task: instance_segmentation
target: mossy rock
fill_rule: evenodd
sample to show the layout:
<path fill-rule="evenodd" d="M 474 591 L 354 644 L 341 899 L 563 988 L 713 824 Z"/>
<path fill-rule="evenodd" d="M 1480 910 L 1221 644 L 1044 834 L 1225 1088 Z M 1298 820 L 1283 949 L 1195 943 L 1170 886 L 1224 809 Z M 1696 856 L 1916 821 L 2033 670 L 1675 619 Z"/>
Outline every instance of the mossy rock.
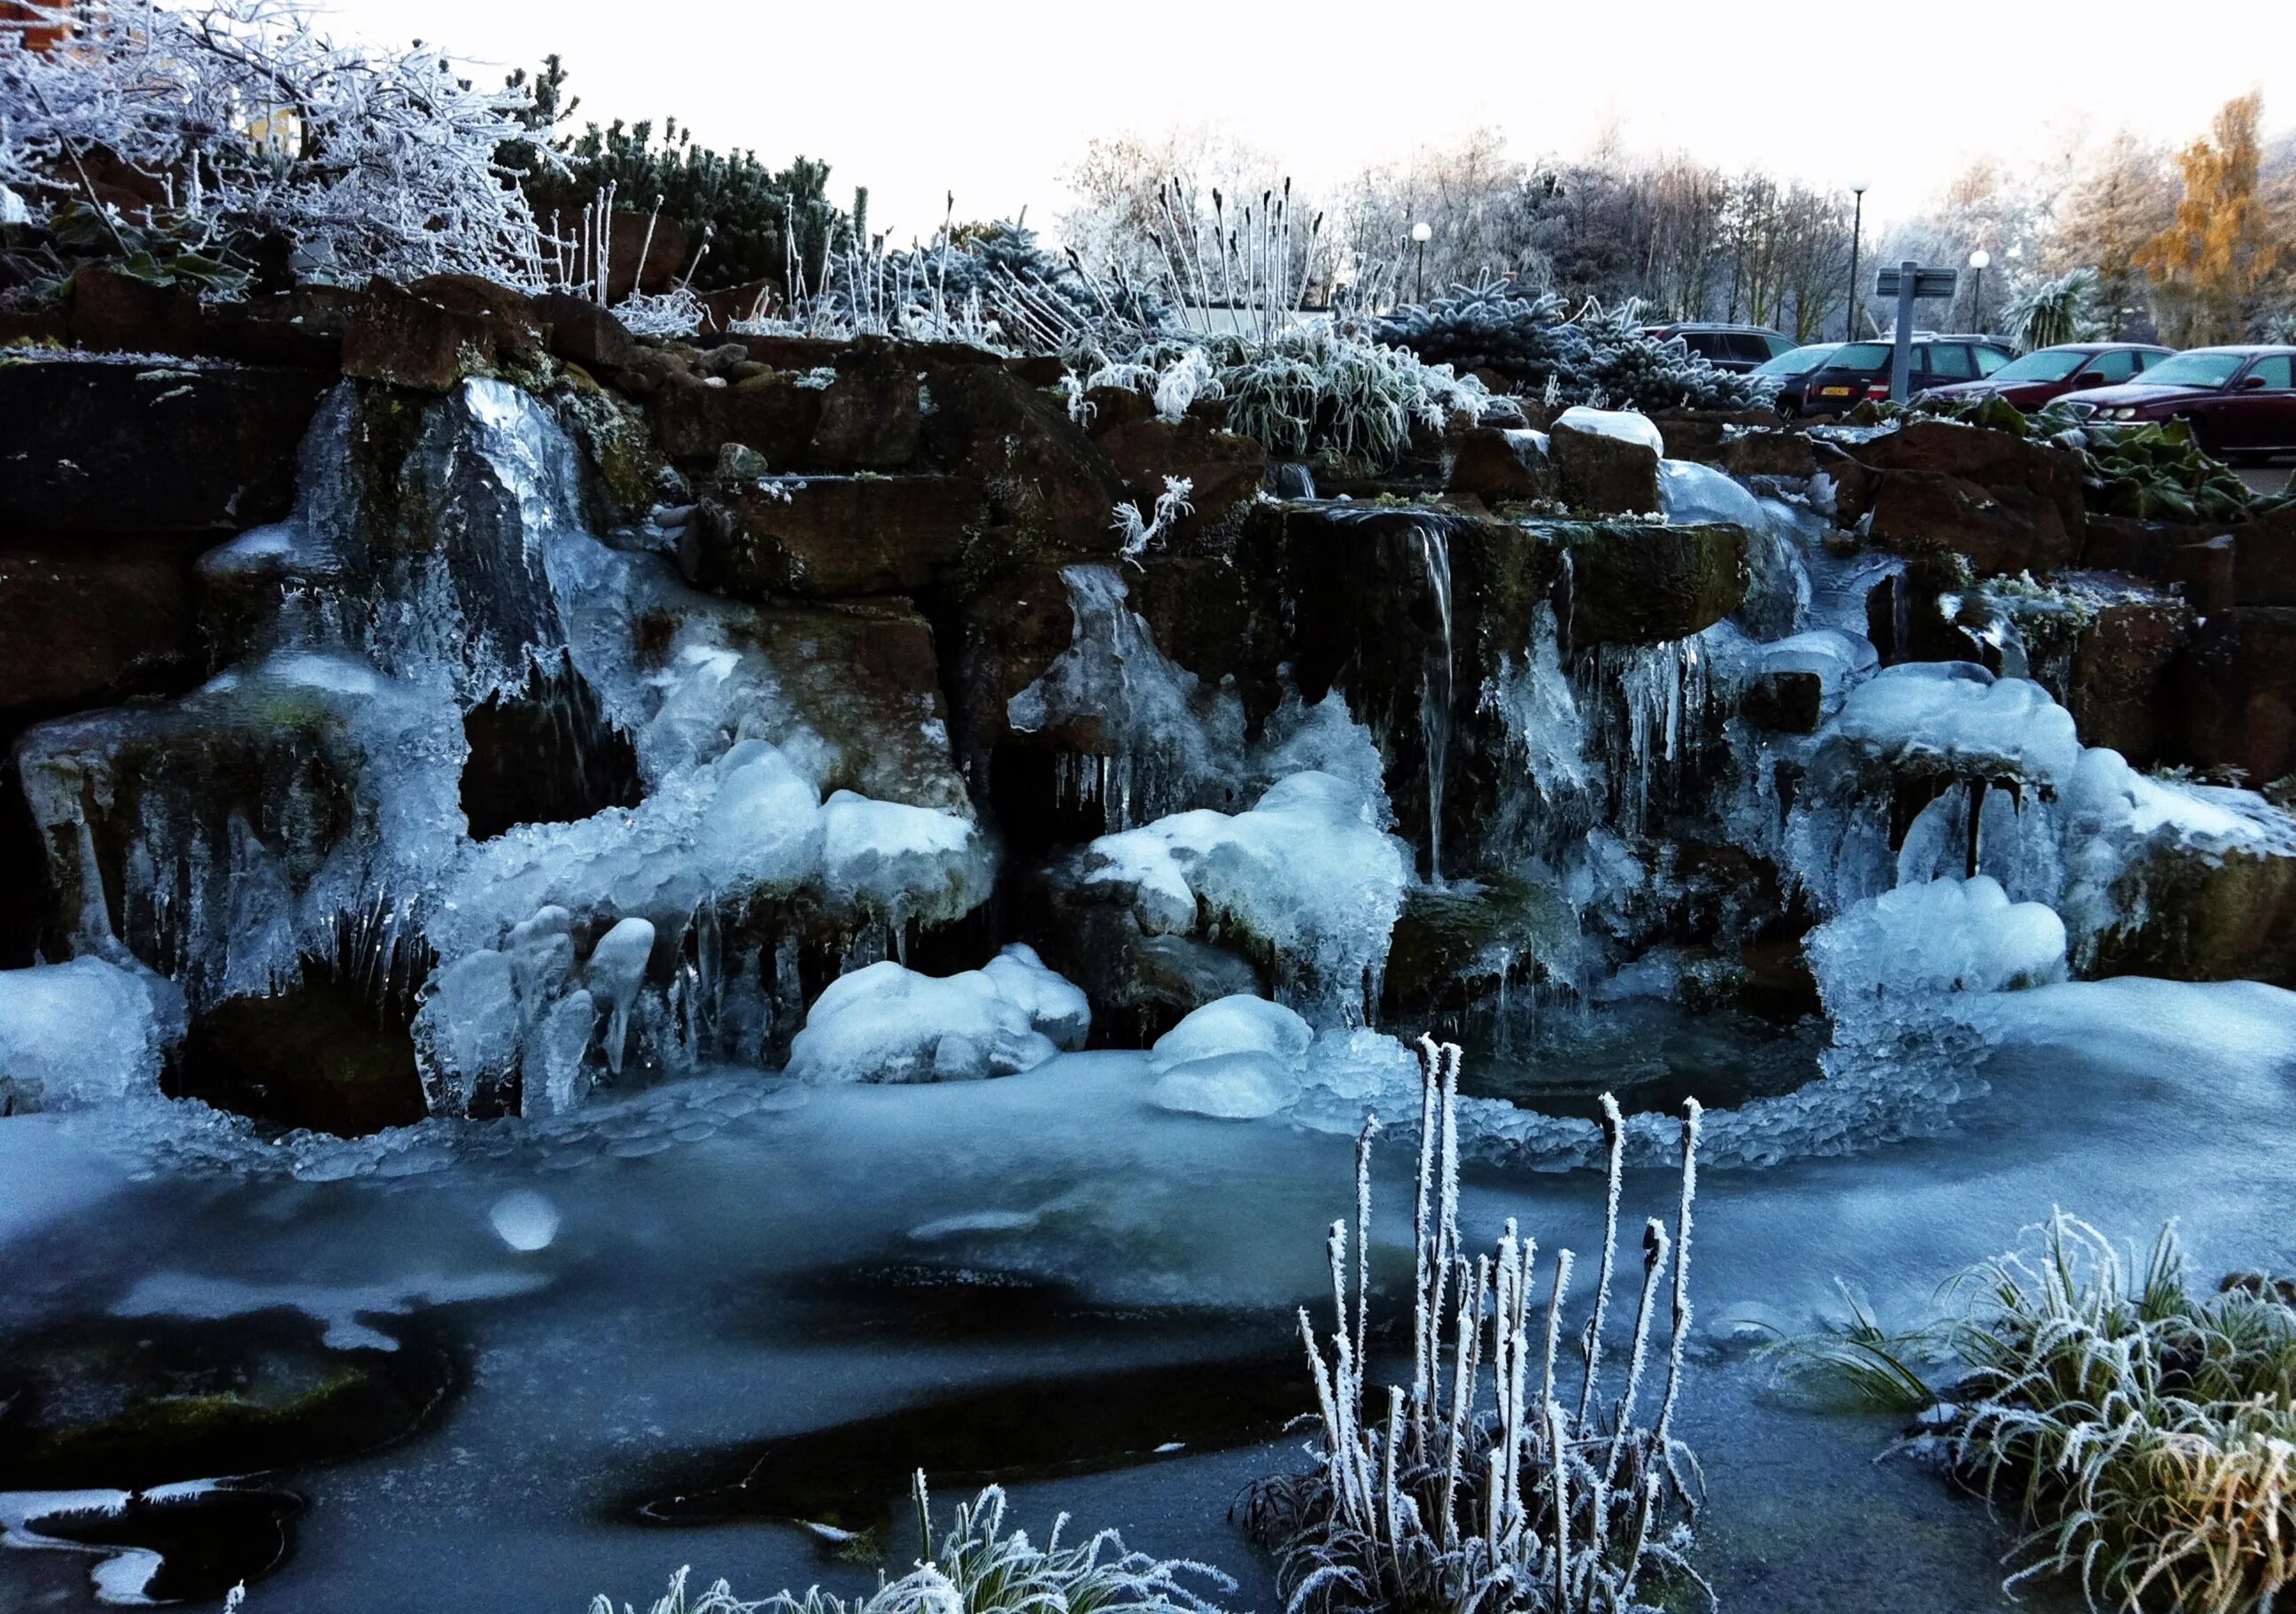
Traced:
<path fill-rule="evenodd" d="M 217 1476 L 248 1474 L 336 1459 L 404 1438 L 450 1396 L 464 1378 L 459 1358 L 444 1336 L 422 1323 L 398 1323 L 398 1349 L 330 1348 L 319 1319 L 285 1308 L 223 1320 L 101 1316 L 73 1322 L 0 1344 L 0 1490 L 141 1489 Z"/>

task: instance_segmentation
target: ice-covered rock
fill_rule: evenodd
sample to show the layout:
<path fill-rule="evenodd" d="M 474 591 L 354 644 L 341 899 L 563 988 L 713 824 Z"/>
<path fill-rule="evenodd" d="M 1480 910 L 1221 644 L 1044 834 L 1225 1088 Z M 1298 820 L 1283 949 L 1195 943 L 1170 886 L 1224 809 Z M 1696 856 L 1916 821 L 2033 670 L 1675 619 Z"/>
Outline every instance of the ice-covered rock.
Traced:
<path fill-rule="evenodd" d="M 1148 1092 L 1151 1102 L 1164 1110 L 1224 1119 L 1258 1119 L 1278 1112 L 1295 1096 L 1297 1081 L 1290 1064 L 1266 1053 L 1241 1052 L 1214 1055 L 1177 1065 L 1160 1075 Z"/>
<path fill-rule="evenodd" d="M 1209 913 L 1216 931 L 1234 931 L 1248 949 L 1259 949 L 1305 1004 L 1343 1016 L 1361 1012 L 1365 975 L 1382 961 L 1408 879 L 1409 859 L 1401 845 L 1378 827 L 1379 808 L 1357 785 L 1332 774 L 1311 771 L 1292 775 L 1270 787 L 1250 811 L 1232 815 L 1205 809 L 1179 814 L 1090 843 L 1084 878 L 1086 884 L 1123 889 L 1146 933 L 1188 933 Z"/>
<path fill-rule="evenodd" d="M 1306 1020 L 1288 1007 L 1249 995 L 1234 995 L 1196 1009 L 1154 1045 L 1147 1064 L 1154 1078 L 1148 1091 L 1149 1102 L 1167 1110 L 1226 1119 L 1249 1119 L 1284 1114 L 1313 1128 L 1353 1130 L 1371 1110 L 1395 1120 L 1415 1111 L 1415 1065 L 1395 1037 L 1366 1029 L 1314 1031 Z"/>
<path fill-rule="evenodd" d="M 1998 678 L 1973 662 L 1907 663 L 1884 669 L 1850 692 L 1833 725 L 1833 732 L 1867 755 L 1898 766 L 2055 786 L 2070 778 L 2080 751 L 2071 716 L 2038 684 L 2022 678 Z"/>
<path fill-rule="evenodd" d="M 1659 427 L 1646 416 L 1637 412 L 1600 410 L 1585 406 L 1574 406 L 1563 411 L 1554 422 L 1554 430 L 1602 437 L 1649 448 L 1654 454 L 1663 455 L 1664 439 Z"/>
<path fill-rule="evenodd" d="M 1158 1075 L 1148 1096 L 1160 1109 L 1223 1118 L 1257 1118 L 1275 1113 L 1298 1096 L 1302 1058 L 1315 1037 L 1309 1024 L 1293 1010 L 1250 995 L 1232 995 L 1193 1011 L 1154 1045 L 1149 1066 Z"/>
<path fill-rule="evenodd" d="M 1860 902 L 1813 931 L 1806 946 L 1824 1000 L 1838 1017 L 1873 999 L 1922 1000 L 1956 993 L 1988 993 L 2062 979 L 2065 969 L 2066 929 L 2054 909 L 2037 902 L 2013 903 L 1997 881 L 1982 875 L 1964 881 L 1942 880 L 1899 888 Z"/>
<path fill-rule="evenodd" d="M 1660 508 L 1668 522 L 1681 524 L 1719 522 L 1742 526 L 1751 532 L 1768 524 L 1762 501 L 1748 488 L 1721 471 L 1698 462 L 1667 459 L 1660 462 Z M 1643 416 L 1622 417 L 1649 423 Z"/>
<path fill-rule="evenodd" d="M 1550 449 L 1563 500 L 1579 512 L 1648 515 L 1660 507 L 1660 463 L 1664 452 L 1663 438 L 1656 424 L 1639 414 L 1573 406 L 1554 419 L 1549 433 Z"/>
<path fill-rule="evenodd" d="M 832 981 L 809 1008 L 806 1028 L 796 1036 L 786 1074 L 804 1080 L 898 1083 L 965 1080 L 1014 1074 L 1043 1063 L 1062 1049 L 1081 1047 L 1090 1020 L 1079 993 L 1023 946 L 1007 948 L 988 968 L 947 977 L 925 976 L 887 959 Z"/>
<path fill-rule="evenodd" d="M 58 1110 L 103 1104 L 139 1093 L 156 1095 L 166 1052 L 184 1034 L 181 995 L 156 976 L 91 956 L 60 963 L 0 971 L 0 1096 L 16 1110 Z"/>
<path fill-rule="evenodd" d="M 2074 956 L 2087 968 L 2207 980 L 2241 975 L 2281 976 L 2296 958 L 2296 821 L 2254 791 L 2166 781 L 2138 773 L 2117 751 L 2097 747 L 2084 751 L 2062 799 L 2066 874 L 2060 908 L 2074 938 Z"/>
<path fill-rule="evenodd" d="M 1260 1053 L 1288 1061 L 1303 1053 L 1315 1036 L 1308 1021 L 1291 1008 L 1248 995 L 1233 995 L 1194 1010 L 1152 1045 L 1152 1061 L 1166 1068 L 1226 1054 Z"/>

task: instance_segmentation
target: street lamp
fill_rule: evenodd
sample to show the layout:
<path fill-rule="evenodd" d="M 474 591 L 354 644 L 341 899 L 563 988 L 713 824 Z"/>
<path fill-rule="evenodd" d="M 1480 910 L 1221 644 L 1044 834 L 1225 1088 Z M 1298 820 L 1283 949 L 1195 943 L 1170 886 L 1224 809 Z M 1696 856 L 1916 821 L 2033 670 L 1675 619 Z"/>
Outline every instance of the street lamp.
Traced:
<path fill-rule="evenodd" d="M 1427 244 L 1431 237 L 1431 225 L 1424 221 L 1414 224 L 1411 230 L 1411 238 L 1416 244 L 1417 266 L 1415 280 L 1414 301 L 1423 304 L 1424 261 Z"/>
<path fill-rule="evenodd" d="M 1868 184 L 1859 179 L 1850 184 L 1855 199 L 1852 251 L 1849 268 L 1849 283 L 1844 340 L 1853 341 L 1857 340 L 1856 324 L 1861 303 L 1858 287 L 1857 270 L 1862 225 L 1862 201 Z"/>
<path fill-rule="evenodd" d="M 1972 272 L 1972 320 L 1976 328 L 1976 334 L 1983 334 L 1983 320 L 1981 293 L 1983 272 L 1991 263 L 1990 253 L 1980 247 L 1970 254 L 1968 263 Z"/>

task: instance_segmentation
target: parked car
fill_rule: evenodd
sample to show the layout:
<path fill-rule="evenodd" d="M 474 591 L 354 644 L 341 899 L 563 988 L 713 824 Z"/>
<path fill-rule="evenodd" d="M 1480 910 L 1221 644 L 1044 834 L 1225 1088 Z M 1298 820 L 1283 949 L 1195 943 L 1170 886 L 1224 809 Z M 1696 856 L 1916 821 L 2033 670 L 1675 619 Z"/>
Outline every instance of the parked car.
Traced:
<path fill-rule="evenodd" d="M 1801 413 L 1804 383 L 1843 344 L 1836 343 L 1818 343 L 1795 348 L 1759 365 L 1751 373 L 1754 376 L 1775 381 L 1776 384 L 1772 395 L 1772 403 L 1781 414 L 1791 418 Z"/>
<path fill-rule="evenodd" d="M 1645 327 L 1644 333 L 1661 341 L 1679 337 L 1690 352 L 1702 356 L 1718 368 L 1742 373 L 1754 371 L 1759 365 L 1793 348 L 1794 343 L 1782 333 L 1767 327 L 1701 322 Z"/>
<path fill-rule="evenodd" d="M 1868 399 L 1885 400 L 1889 397 L 1895 344 L 1889 340 L 1846 343 L 1804 383 L 1803 413 L 1813 414 L 1841 414 Z M 1957 382 L 1990 377 L 2006 365 L 2013 356 L 2007 344 L 1992 338 L 1956 335 L 1929 335 L 1912 338 L 1907 397 Z"/>
<path fill-rule="evenodd" d="M 2108 342 L 2064 344 L 2038 348 L 2010 362 L 1983 379 L 1931 388 L 1924 396 L 1931 398 L 1972 400 L 1997 396 L 2021 410 L 2037 409 L 2070 392 L 2118 385 L 2130 381 L 2157 362 L 2173 356 L 2174 349 L 2150 344 Z"/>
<path fill-rule="evenodd" d="M 2202 450 L 2226 461 L 2266 458 L 2296 451 L 2296 346 L 2228 346 L 2191 349 L 2160 361 L 2126 384 L 2064 394 L 2064 402 L 2090 407 L 2098 420 L 2114 422 L 2185 419 Z"/>

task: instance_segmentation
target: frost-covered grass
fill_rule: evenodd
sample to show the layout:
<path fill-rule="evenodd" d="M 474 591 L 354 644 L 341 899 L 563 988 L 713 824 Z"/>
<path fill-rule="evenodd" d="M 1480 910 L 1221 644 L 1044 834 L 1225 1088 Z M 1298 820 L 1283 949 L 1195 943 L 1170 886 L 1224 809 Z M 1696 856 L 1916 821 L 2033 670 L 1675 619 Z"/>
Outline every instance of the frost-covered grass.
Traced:
<path fill-rule="evenodd" d="M 1218 1591 L 1232 1591 L 1234 1582 L 1214 1568 L 1185 1561 L 1162 1561 L 1127 1550 L 1117 1531 L 1104 1530 L 1077 1545 L 1061 1544 L 1069 1516 L 1059 1515 L 1041 1549 L 1023 1531 L 1004 1529 L 1006 1498 L 999 1487 L 983 1490 L 970 1505 L 958 1505 L 950 1532 L 934 1547 L 924 1475 L 918 1473 L 914 1489 L 919 1520 L 921 1554 L 913 1569 L 865 1597 L 848 1601 L 813 1588 L 750 1602 L 739 1599 L 723 1579 L 689 1599 L 686 1568 L 676 1571 L 664 1597 L 652 1604 L 647 1614 L 1218 1614 L 1218 1609 L 1193 1591 L 1183 1577 L 1201 1580 Z M 589 1614 L 616 1614 L 612 1602 L 603 1594 L 594 1599 Z"/>
<path fill-rule="evenodd" d="M 1177 337 L 1166 333 L 1080 332 L 1063 351 L 1077 377 L 1073 395 L 1098 387 L 1123 388 L 1152 396 L 1160 417 L 1176 422 L 1196 403 L 1225 400 L 1226 429 L 1255 438 L 1278 455 L 1330 455 L 1382 465 L 1390 463 L 1408 447 L 1415 425 L 1439 430 L 1454 412 L 1479 414 L 1488 395 L 1480 383 L 1324 317 L 1285 325 L 1264 337 L 1226 334 Z"/>
<path fill-rule="evenodd" d="M 2092 1225 L 2060 1213 L 2034 1231 L 2030 1248 L 2002 1256 L 1966 1274 L 1973 1299 L 1953 1339 L 1972 1372 L 1968 1410 L 1942 1442 L 1956 1468 L 2029 1527 L 2009 1587 L 2042 1576 L 2079 1576 L 2092 1606 L 2220 1613 L 2267 1608 L 2296 1575 L 2296 1306 L 2269 1280 L 2234 1280 L 2218 1294 L 2194 1294 L 2172 1225 L 2139 1266 Z"/>
<path fill-rule="evenodd" d="M 1604 1102 L 1609 1208 L 1592 1315 L 1576 1344 L 1580 1381 L 1575 1397 L 1559 1380 L 1573 1254 L 1557 1251 L 1542 1324 L 1532 1298 L 1536 1243 L 1508 1223 L 1492 1254 L 1467 1258 L 1457 1225 L 1459 1049 L 1423 1040 L 1410 1387 L 1390 1386 L 1382 1408 L 1367 1405 L 1371 1125 L 1358 1144 L 1352 1297 L 1346 1220 L 1333 1224 L 1330 1239 L 1334 1316 L 1327 1350 L 1305 1308 L 1299 1316 L 1316 1388 L 1320 1438 L 1313 1470 L 1261 1479 L 1248 1495 L 1248 1528 L 1275 1553 L 1290 1614 L 1361 1610 L 1623 1611 L 1649 1608 L 1637 1591 L 1645 1577 L 1695 1583 L 1687 1556 L 1700 1481 L 1694 1460 L 1672 1433 L 1691 1314 L 1687 1281 L 1700 1107 L 1691 1100 L 1682 1132 L 1682 1193 L 1674 1235 L 1655 1217 L 1644 1228 L 1643 1274 L 1628 1356 L 1615 1391 L 1602 1380 L 1602 1348 L 1615 1263 L 1625 1128 L 1614 1102 Z M 1660 1307 L 1670 1307 L 1669 1340 L 1652 1423 L 1636 1421 Z M 1674 1258 L 1670 1299 L 1661 1293 Z"/>

